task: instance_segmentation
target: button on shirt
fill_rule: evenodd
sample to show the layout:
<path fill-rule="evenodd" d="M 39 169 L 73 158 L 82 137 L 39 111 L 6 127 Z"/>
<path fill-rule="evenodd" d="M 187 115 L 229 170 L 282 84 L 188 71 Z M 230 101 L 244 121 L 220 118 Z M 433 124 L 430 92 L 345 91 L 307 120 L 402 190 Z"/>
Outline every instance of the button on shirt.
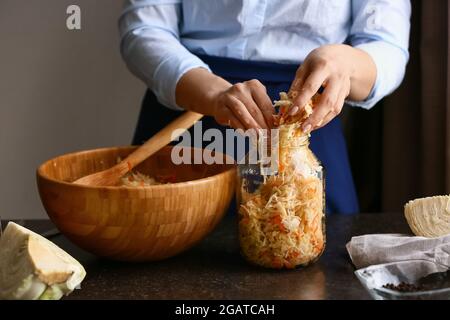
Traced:
<path fill-rule="evenodd" d="M 248 60 L 295 64 L 301 64 L 312 50 L 326 44 L 346 43 L 365 51 L 373 58 L 377 68 L 377 77 L 376 82 L 368 98 L 364 101 L 346 101 L 351 105 L 369 108 L 396 89 L 402 81 L 409 56 L 408 49 L 411 9 L 410 0 L 145 0 L 126 0 L 119 24 L 121 39 L 121 53 L 131 71 L 145 82 L 155 94 L 160 102 L 169 108 L 180 109 L 175 100 L 175 91 L 177 83 L 183 74 L 194 68 L 201 67 L 210 70 L 208 66 L 194 54 L 199 54 Z"/>

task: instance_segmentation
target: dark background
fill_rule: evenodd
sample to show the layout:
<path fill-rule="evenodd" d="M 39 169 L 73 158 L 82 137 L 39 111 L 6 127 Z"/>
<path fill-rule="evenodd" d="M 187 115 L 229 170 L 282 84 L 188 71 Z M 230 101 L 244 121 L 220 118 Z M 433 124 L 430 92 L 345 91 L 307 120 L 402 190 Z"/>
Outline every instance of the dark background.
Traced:
<path fill-rule="evenodd" d="M 413 0 L 412 26 L 410 44 L 410 58 L 404 82 L 398 90 L 369 111 L 356 108 L 345 108 L 343 116 L 354 177 L 360 200 L 361 212 L 383 212 L 402 211 L 404 203 L 415 198 L 450 193 L 450 93 L 449 44 L 449 2 L 445 0 L 420 1 Z"/>

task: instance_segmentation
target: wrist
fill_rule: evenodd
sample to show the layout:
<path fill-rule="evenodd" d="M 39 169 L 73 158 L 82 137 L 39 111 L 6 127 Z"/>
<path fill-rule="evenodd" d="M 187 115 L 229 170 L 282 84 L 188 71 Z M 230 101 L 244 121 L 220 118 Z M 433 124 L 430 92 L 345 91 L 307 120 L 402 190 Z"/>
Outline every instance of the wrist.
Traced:
<path fill-rule="evenodd" d="M 220 96 L 229 89 L 232 85 L 222 78 L 218 77 L 219 76 L 211 75 L 213 76 L 205 87 L 204 90 L 204 99 L 203 103 L 207 106 L 210 106 L 213 112 L 213 114 L 218 106 L 220 100 Z"/>
<path fill-rule="evenodd" d="M 366 52 L 358 48 L 350 47 L 352 51 L 351 60 L 351 69 L 352 69 L 350 78 L 351 82 L 351 93 L 349 97 L 351 100 L 358 101 L 362 101 L 366 99 L 369 95 L 375 83 L 377 73 L 375 64 L 371 56 Z"/>
<path fill-rule="evenodd" d="M 186 109 L 207 115 L 214 115 L 214 112 L 216 101 L 220 94 L 229 88 L 232 85 L 222 78 L 217 76 L 205 69 L 201 68 L 197 68 L 191 70 L 181 77 L 177 85 L 176 94 L 177 104 Z"/>
<path fill-rule="evenodd" d="M 352 82 L 353 78 L 354 79 L 357 72 L 357 64 L 356 62 L 359 58 L 359 54 L 358 50 L 349 45 L 344 44 L 340 44 L 342 45 L 339 45 L 341 50 L 341 55 L 340 53 L 342 63 L 346 66 L 346 73 Z"/>

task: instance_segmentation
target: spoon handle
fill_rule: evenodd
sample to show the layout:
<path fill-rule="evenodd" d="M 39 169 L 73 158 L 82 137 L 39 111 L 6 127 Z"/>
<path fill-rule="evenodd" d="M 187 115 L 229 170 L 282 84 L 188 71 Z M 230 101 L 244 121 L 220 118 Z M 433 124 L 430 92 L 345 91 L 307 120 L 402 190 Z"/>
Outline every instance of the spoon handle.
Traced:
<path fill-rule="evenodd" d="M 132 153 L 122 161 L 128 164 L 128 169 L 130 170 L 171 142 L 175 140 L 202 118 L 204 115 L 194 112 L 188 111 L 170 123 L 160 131 L 153 136 L 133 153 Z"/>

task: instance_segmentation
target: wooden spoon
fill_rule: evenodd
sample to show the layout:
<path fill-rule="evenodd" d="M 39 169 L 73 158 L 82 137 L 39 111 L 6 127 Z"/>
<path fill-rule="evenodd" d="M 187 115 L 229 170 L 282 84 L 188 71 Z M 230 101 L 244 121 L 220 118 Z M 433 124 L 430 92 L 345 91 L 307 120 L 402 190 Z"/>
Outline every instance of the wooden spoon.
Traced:
<path fill-rule="evenodd" d="M 106 170 L 86 176 L 74 181 L 75 184 L 94 186 L 112 186 L 117 185 L 122 177 L 143 161 L 177 138 L 181 135 L 203 117 L 204 115 L 189 111 L 188 111 L 170 123 L 127 157 L 116 165 Z M 175 136 L 174 131 L 178 129 Z"/>

